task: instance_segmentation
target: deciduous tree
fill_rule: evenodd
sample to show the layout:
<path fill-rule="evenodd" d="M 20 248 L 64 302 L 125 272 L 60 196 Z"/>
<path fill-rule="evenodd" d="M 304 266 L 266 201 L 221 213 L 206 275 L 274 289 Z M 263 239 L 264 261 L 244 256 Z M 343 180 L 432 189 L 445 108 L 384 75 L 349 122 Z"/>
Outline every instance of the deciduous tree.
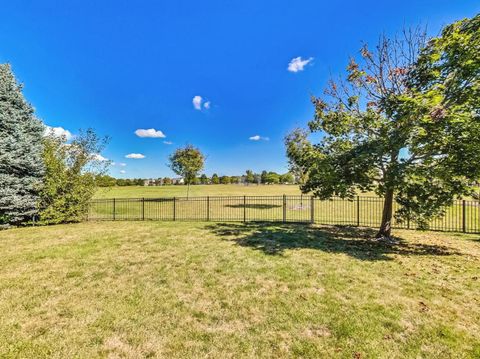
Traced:
<path fill-rule="evenodd" d="M 66 143 L 66 138 L 62 136 L 57 136 L 53 133 L 48 134 L 44 139 L 43 161 L 45 165 L 45 171 L 44 184 L 40 194 L 39 207 L 41 224 L 53 224 L 75 222 L 83 220 L 87 214 L 89 203 L 95 193 L 97 186 L 96 178 L 105 175 L 109 162 L 98 156 L 103 149 L 108 139 L 100 139 L 91 128 L 79 133 L 70 143 Z"/>
<path fill-rule="evenodd" d="M 246 171 L 245 180 L 247 184 L 255 183 L 255 177 L 253 171 L 249 170 Z"/>
<path fill-rule="evenodd" d="M 187 145 L 186 147 L 177 149 L 169 158 L 170 162 L 170 167 L 174 173 L 182 177 L 187 185 L 187 199 L 189 195 L 189 190 L 190 184 L 194 183 L 194 181 L 198 174 L 203 168 L 205 159 L 204 155 L 201 153 L 199 149 L 191 145 Z"/>
<path fill-rule="evenodd" d="M 208 184 L 208 177 L 204 174 L 203 173 L 200 177 L 200 183 L 206 185 L 204 184 Z"/>
<path fill-rule="evenodd" d="M 221 176 L 220 179 L 220 183 L 223 184 L 230 184 L 231 182 L 231 178 L 228 176 Z"/>
<path fill-rule="evenodd" d="M 423 227 L 432 217 L 442 214 L 444 206 L 450 204 L 455 196 L 468 194 L 472 183 L 479 175 L 478 164 L 480 142 L 478 98 L 479 70 L 478 15 L 475 19 L 463 21 L 447 27 L 440 38 L 430 41 L 424 50 L 425 43 L 423 33 L 417 30 L 405 31 L 401 38 L 389 39 L 383 36 L 373 52 L 366 45 L 361 49 L 361 63 L 352 59 L 347 69 L 346 81 L 331 81 L 324 96 L 311 98 L 315 108 L 315 117 L 309 124 L 309 132 L 321 131 L 324 135 L 320 143 L 312 144 L 304 130 L 295 131 L 287 137 L 287 153 L 292 163 L 307 174 L 306 182 L 301 187 L 304 192 L 312 191 L 319 198 L 329 198 L 335 195 L 350 199 L 359 191 L 374 191 L 384 197 L 382 220 L 377 237 L 391 237 L 394 195 L 400 208 L 397 214 L 397 220 L 414 219 Z"/>
<path fill-rule="evenodd" d="M 219 176 L 215 173 L 212 175 L 211 182 L 213 184 L 219 184 L 220 182 Z"/>

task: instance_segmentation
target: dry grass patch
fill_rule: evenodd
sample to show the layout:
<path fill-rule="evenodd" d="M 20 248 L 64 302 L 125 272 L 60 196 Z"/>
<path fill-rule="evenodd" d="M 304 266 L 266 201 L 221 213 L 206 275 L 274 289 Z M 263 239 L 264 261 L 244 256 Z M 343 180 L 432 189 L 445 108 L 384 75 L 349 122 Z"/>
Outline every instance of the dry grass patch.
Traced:
<path fill-rule="evenodd" d="M 37 228 L 16 229 L 0 232 L 0 357 L 128 357 L 355 357 L 478 357 L 480 353 L 480 273 L 480 242 L 478 236 L 427 232 L 395 231 L 401 240 L 394 246 L 370 240 L 372 234 L 368 230 L 288 225 L 150 222 L 88 223 Z"/>

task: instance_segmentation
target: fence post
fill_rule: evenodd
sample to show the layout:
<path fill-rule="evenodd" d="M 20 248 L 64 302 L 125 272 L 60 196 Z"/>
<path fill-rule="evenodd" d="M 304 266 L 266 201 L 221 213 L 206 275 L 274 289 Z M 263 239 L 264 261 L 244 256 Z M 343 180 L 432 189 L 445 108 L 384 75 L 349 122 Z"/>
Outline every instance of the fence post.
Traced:
<path fill-rule="evenodd" d="M 286 200 L 286 196 L 284 193 L 283 198 L 283 223 L 287 222 L 286 221 L 286 204 L 287 198 Z"/>
<path fill-rule="evenodd" d="M 462 200 L 462 230 L 465 234 L 466 232 L 466 201 L 464 200 Z"/>
<path fill-rule="evenodd" d="M 243 216 L 243 222 L 246 222 L 246 196 L 244 196 L 243 201 L 243 208 L 244 210 L 243 213 L 244 211 Z"/>
<path fill-rule="evenodd" d="M 315 197 L 311 196 L 311 201 L 310 199 L 311 205 L 311 221 L 310 221 L 313 225 L 314 221 L 314 198 Z"/>
<path fill-rule="evenodd" d="M 210 198 L 211 197 L 207 196 L 207 221 L 210 221 Z"/>
<path fill-rule="evenodd" d="M 143 196 L 142 201 L 142 220 L 145 220 L 145 199 Z"/>
<path fill-rule="evenodd" d="M 113 219 L 115 222 L 116 218 L 116 200 L 114 197 L 113 202 Z"/>
<path fill-rule="evenodd" d="M 357 196 L 357 227 L 361 226 L 360 225 L 360 196 Z"/>
<path fill-rule="evenodd" d="M 173 221 L 176 221 L 176 197 L 173 197 Z"/>

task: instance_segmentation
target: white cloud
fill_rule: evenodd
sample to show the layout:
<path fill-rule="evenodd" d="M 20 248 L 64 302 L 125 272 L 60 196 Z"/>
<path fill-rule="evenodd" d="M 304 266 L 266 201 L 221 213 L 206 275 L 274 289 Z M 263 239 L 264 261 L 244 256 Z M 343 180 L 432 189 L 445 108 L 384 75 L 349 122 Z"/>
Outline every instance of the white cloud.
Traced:
<path fill-rule="evenodd" d="M 126 163 L 118 163 L 119 166 L 125 167 L 126 165 Z"/>
<path fill-rule="evenodd" d="M 121 174 L 125 174 L 127 172 L 125 170 L 121 170 L 119 171 Z"/>
<path fill-rule="evenodd" d="M 156 130 L 153 128 L 149 129 L 137 129 L 135 132 L 135 133 L 138 137 L 147 138 L 164 138 L 166 137 L 164 133 L 163 132 L 159 130 Z"/>
<path fill-rule="evenodd" d="M 196 97 L 195 95 L 192 101 L 193 105 L 196 110 L 201 110 L 201 106 L 203 99 L 202 97 L 197 95 Z"/>
<path fill-rule="evenodd" d="M 136 153 L 130 153 L 132 154 L 128 154 L 124 157 L 131 159 L 141 159 L 145 158 L 145 155 Z"/>
<path fill-rule="evenodd" d="M 45 125 L 45 127 L 44 136 L 49 135 L 53 133 L 53 135 L 58 137 L 65 136 L 66 140 L 69 140 L 73 138 L 73 136 L 71 132 L 67 130 L 62 127 L 51 127 L 47 125 Z"/>
<path fill-rule="evenodd" d="M 174 143 L 170 141 L 163 141 L 164 144 L 168 145 L 172 145 Z"/>
<path fill-rule="evenodd" d="M 313 59 L 313 57 L 311 57 L 307 59 L 302 60 L 302 58 L 300 57 L 296 57 L 291 60 L 288 66 L 288 71 L 296 73 L 296 72 L 303 71 L 305 66 L 310 63 Z"/>
<path fill-rule="evenodd" d="M 105 162 L 103 161 L 108 161 L 108 159 L 104 157 L 100 154 L 96 153 L 98 154 L 92 154 L 92 159 L 98 161 Z"/>
<path fill-rule="evenodd" d="M 256 141 L 264 140 L 265 141 L 269 141 L 269 138 L 268 137 L 264 137 L 259 135 L 255 135 L 250 137 L 249 136 L 249 140 Z"/>
<path fill-rule="evenodd" d="M 200 111 L 201 109 L 202 111 L 202 105 L 205 110 L 209 110 L 211 106 L 211 102 L 210 101 L 206 101 L 204 102 L 205 99 L 198 95 L 193 97 L 192 102 L 195 109 Z"/>

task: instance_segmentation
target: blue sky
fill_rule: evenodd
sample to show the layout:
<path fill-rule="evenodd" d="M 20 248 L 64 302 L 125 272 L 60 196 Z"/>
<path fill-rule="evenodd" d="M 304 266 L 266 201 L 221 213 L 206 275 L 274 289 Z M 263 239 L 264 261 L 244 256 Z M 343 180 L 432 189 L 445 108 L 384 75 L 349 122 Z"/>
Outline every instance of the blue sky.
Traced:
<path fill-rule="evenodd" d="M 169 155 L 177 147 L 189 143 L 199 147 L 207 156 L 205 172 L 231 175 L 243 173 L 245 169 L 287 171 L 283 138 L 290 130 L 303 125 L 312 117 L 311 94 L 320 95 L 329 77 L 343 71 L 350 55 L 356 55 L 362 42 L 374 43 L 380 33 L 393 34 L 405 25 L 427 24 L 430 34 L 437 34 L 441 26 L 464 17 L 470 17 L 480 11 L 480 2 L 470 0 L 338 1 L 263 1 L 255 0 L 181 1 L 57 0 L 29 1 L 15 0 L 2 3 L 0 17 L 0 62 L 10 62 L 20 81 L 24 83 L 24 93 L 36 109 L 38 115 L 47 125 L 64 128 L 75 134 L 79 128 L 93 127 L 100 135 L 110 135 L 111 141 L 102 155 L 118 164 L 111 167 L 111 174 L 117 177 L 156 177 L 172 175 L 166 164 Z M 165 138 L 137 137 L 135 130 L 152 128 L 164 134 Z M 196 95 L 202 98 L 200 110 L 196 109 L 192 101 Z M 289 62 L 300 56 L 297 66 L 288 70 Z M 143 159 L 124 158 L 132 153 L 145 155 Z"/>

